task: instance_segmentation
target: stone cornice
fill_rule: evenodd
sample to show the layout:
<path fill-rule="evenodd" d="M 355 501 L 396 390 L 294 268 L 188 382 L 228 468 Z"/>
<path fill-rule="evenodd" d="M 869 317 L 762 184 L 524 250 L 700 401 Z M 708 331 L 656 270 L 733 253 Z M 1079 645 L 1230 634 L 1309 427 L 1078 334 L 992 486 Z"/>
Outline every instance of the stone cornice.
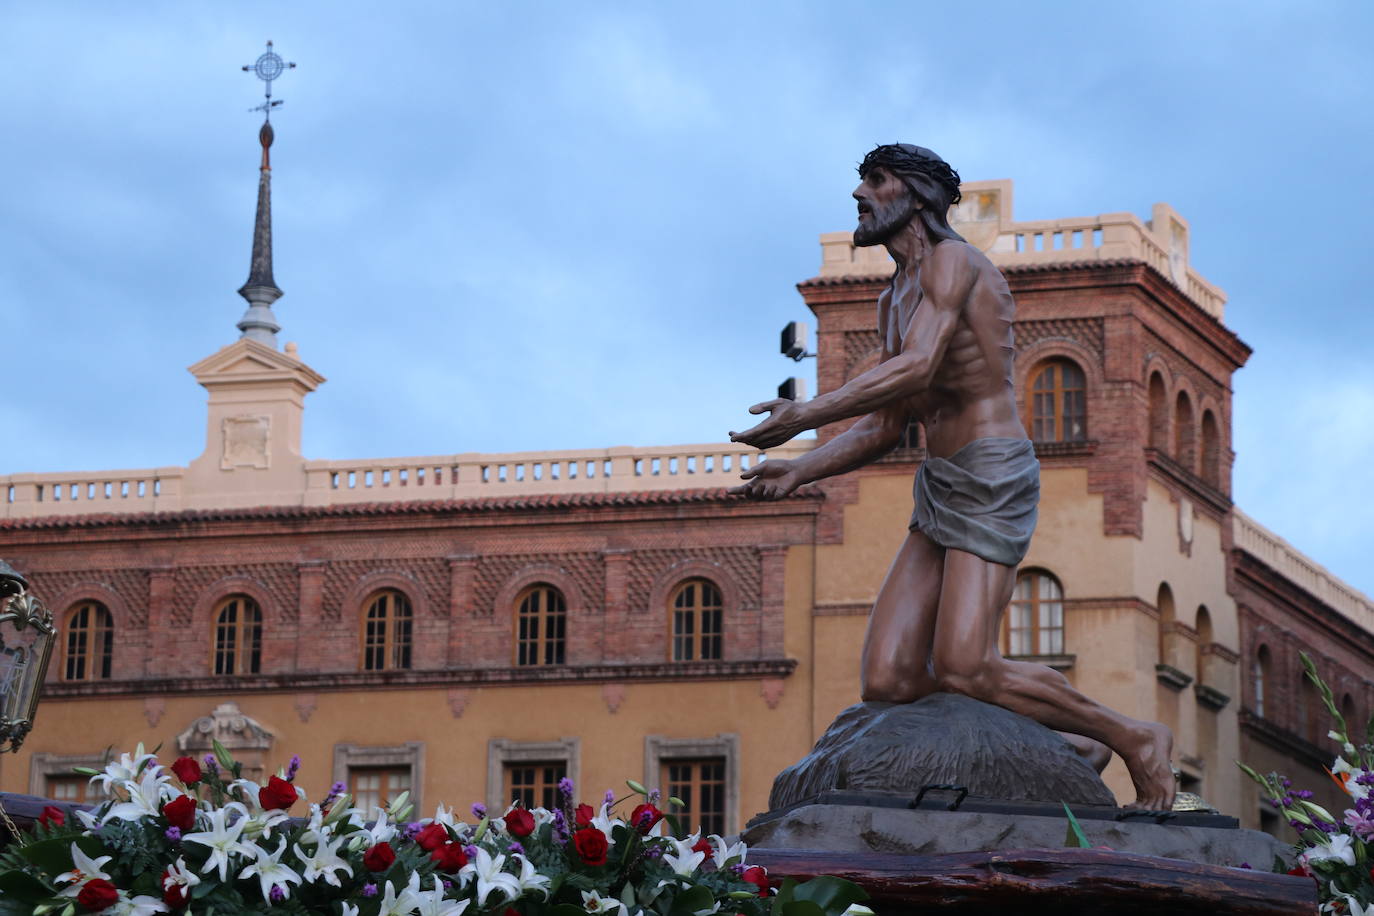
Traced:
<path fill-rule="evenodd" d="M 46 700 L 157 696 L 176 694 L 319 692 L 466 686 L 537 686 L 578 683 L 746 680 L 787 677 L 798 667 L 796 659 L 776 658 L 761 660 L 561 666 L 537 666 L 467 669 L 361 672 L 299 673 L 264 675 L 180 677 L 48 683 L 42 688 Z"/>

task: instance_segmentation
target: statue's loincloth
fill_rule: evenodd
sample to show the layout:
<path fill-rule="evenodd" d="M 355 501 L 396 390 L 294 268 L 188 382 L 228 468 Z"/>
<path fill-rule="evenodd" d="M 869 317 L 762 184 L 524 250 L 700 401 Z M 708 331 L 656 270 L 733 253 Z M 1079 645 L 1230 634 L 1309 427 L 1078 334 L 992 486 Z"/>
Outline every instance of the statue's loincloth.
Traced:
<path fill-rule="evenodd" d="M 1005 566 L 1016 566 L 1024 557 L 1036 525 L 1039 490 L 1039 466 L 1032 443 L 1026 439 L 993 437 L 974 440 L 948 458 L 928 457 L 917 472 L 913 489 L 915 505 L 909 528 L 919 530 L 941 547 L 960 549 Z"/>

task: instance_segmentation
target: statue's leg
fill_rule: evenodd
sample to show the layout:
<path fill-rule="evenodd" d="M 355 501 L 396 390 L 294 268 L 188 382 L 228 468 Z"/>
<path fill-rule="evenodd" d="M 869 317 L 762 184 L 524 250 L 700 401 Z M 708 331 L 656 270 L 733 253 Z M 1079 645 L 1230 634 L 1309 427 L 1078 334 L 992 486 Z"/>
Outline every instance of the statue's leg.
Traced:
<path fill-rule="evenodd" d="M 895 558 L 879 593 L 869 619 L 861 662 L 861 696 L 865 701 L 912 702 L 936 690 L 930 661 L 940 594 L 945 551 L 918 531 L 910 531 Z"/>
<path fill-rule="evenodd" d="M 1138 795 L 1133 807 L 1165 809 L 1173 805 L 1174 781 L 1170 765 L 1172 735 L 1165 726 L 1128 718 L 1077 692 L 1060 672 L 1042 665 L 1003 659 L 998 650 L 998 622 L 1014 587 L 1015 570 L 954 548 L 945 552 L 941 595 L 934 638 L 933 663 L 939 690 L 959 693 L 1015 711 L 1058 731 L 1081 735 L 1103 743 L 1124 758 Z"/>

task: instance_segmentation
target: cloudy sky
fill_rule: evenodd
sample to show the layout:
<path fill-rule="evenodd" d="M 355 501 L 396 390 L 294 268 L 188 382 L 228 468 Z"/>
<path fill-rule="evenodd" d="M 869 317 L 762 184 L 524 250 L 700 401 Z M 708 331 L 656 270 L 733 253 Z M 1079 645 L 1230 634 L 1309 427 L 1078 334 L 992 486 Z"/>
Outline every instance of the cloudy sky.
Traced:
<path fill-rule="evenodd" d="M 852 227 L 854 162 L 876 142 L 911 139 L 937 149 L 969 179 L 1014 178 L 1018 220 L 1129 210 L 1147 218 L 1153 201 L 1168 200 L 1192 223 L 1192 264 L 1231 296 L 1226 321 L 1256 352 L 1235 378 L 1235 499 L 1242 508 L 1367 593 L 1373 593 L 1374 373 L 1367 223 L 1374 217 L 1372 8 L 1368 3 L 978 3 L 751 3 L 107 3 L 91 1 L 0 5 L 7 92 L 0 223 L 0 304 L 7 336 L 0 418 L 9 434 L 0 472 L 184 465 L 203 448 L 204 394 L 183 368 L 234 339 L 248 263 L 261 83 L 242 71 L 268 40 L 300 67 L 277 82 L 274 208 L 281 336 L 330 381 L 309 399 L 304 449 L 310 457 L 342 458 L 719 441 L 795 367 L 775 353 L 780 325 L 809 317 L 793 285 L 817 272 L 819 233 Z"/>

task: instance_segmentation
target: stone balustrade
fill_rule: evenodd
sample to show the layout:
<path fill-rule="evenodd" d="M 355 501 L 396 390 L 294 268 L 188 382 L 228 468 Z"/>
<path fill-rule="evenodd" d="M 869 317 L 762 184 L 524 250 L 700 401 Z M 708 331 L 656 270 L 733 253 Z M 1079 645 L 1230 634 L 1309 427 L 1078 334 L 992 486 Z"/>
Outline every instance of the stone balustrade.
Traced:
<path fill-rule="evenodd" d="M 965 201 L 950 212 L 952 226 L 1000 267 L 1127 259 L 1145 262 L 1174 283 L 1201 308 L 1218 320 L 1223 320 L 1226 295 L 1188 265 L 1188 230 L 1186 222 L 1167 204 L 1156 204 L 1149 222 L 1127 212 L 1048 220 L 1018 221 L 1011 220 L 1012 182 L 1005 181 L 969 182 L 962 185 Z M 855 248 L 850 231 L 821 234 L 822 258 L 820 278 L 887 276 L 893 271 L 893 262 L 881 246 Z"/>
<path fill-rule="evenodd" d="M 114 471 L 88 471 L 64 473 L 25 473 L 0 476 L 0 518 L 170 511 L 182 508 L 184 467 Z"/>
<path fill-rule="evenodd" d="M 1240 511 L 1233 510 L 1233 537 L 1235 546 L 1257 558 L 1288 579 L 1362 627 L 1367 632 L 1374 632 L 1374 600 L 1342 581 L 1319 564 L 1303 554 L 1282 538 Z"/>
<path fill-rule="evenodd" d="M 733 443 L 485 454 L 481 453 L 359 460 L 318 460 L 302 462 L 299 492 L 268 500 L 272 504 L 319 506 L 370 502 L 492 498 L 514 496 L 646 491 L 725 487 L 737 484 L 739 471 L 771 455 L 794 458 L 813 447 L 813 440 L 801 440 L 764 453 Z M 186 468 L 172 467 L 149 470 L 0 475 L 0 519 L 210 509 L 245 505 L 242 498 L 224 499 L 252 483 L 253 470 L 225 470 L 215 490 L 201 493 L 185 485 Z"/>

